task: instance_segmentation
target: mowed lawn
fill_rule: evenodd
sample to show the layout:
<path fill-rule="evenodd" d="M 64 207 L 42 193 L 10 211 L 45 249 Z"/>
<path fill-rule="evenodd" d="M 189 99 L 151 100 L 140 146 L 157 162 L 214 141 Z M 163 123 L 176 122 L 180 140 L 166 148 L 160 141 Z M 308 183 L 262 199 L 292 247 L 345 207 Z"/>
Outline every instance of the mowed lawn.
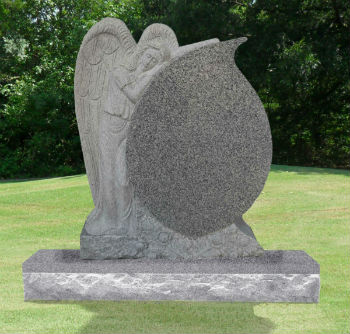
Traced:
<path fill-rule="evenodd" d="M 86 175 L 36 180 L 16 181 L 0 181 L 0 333 L 199 333 L 315 333 L 350 334 L 350 195 L 349 172 L 342 170 L 307 168 L 283 166 L 273 166 L 263 192 L 244 217 L 253 229 L 259 242 L 265 249 L 304 250 L 321 265 L 321 291 L 319 304 L 196 302 L 139 302 L 135 301 L 113 302 L 24 302 L 21 266 L 24 261 L 39 249 L 68 249 L 79 248 L 79 237 L 85 218 L 92 208 L 92 202 Z"/>

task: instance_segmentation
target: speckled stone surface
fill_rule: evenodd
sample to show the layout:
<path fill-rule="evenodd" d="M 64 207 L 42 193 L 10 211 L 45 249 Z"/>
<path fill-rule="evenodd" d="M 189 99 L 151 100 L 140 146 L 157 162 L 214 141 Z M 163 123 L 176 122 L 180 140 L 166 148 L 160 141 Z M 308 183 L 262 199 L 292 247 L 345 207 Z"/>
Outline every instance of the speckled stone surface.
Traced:
<path fill-rule="evenodd" d="M 165 226 L 188 237 L 197 238 L 219 230 L 228 226 L 249 209 L 262 190 L 270 168 L 272 153 L 272 144 L 269 123 L 261 102 L 255 91 L 236 66 L 234 60 L 234 53 L 239 44 L 247 40 L 243 38 L 204 47 L 172 61 L 167 67 L 155 76 L 137 105 L 131 120 L 131 124 L 127 138 L 127 165 L 130 180 L 140 203 Z"/>
<path fill-rule="evenodd" d="M 303 251 L 293 250 L 284 251 L 278 250 L 264 251 L 263 255 L 258 257 L 245 257 L 227 260 L 197 260 L 189 261 L 158 259 L 129 259 L 107 260 L 82 260 L 79 255 L 79 250 L 39 250 L 27 260 L 22 265 L 23 272 L 49 272 L 53 273 L 57 272 L 92 273 L 118 273 L 122 272 L 165 273 L 173 272 L 180 273 L 236 273 L 245 274 L 250 273 L 270 274 L 274 273 L 285 274 L 318 274 L 320 271 L 319 264 Z"/>
<path fill-rule="evenodd" d="M 298 302 L 309 303 L 318 302 L 320 289 L 319 266 L 312 258 L 302 251 L 267 251 L 260 257 L 248 257 L 231 260 L 174 261 L 168 260 L 80 260 L 79 250 L 40 250 L 23 263 L 23 275 L 25 300 L 179 300 L 198 300 L 269 302 Z"/>

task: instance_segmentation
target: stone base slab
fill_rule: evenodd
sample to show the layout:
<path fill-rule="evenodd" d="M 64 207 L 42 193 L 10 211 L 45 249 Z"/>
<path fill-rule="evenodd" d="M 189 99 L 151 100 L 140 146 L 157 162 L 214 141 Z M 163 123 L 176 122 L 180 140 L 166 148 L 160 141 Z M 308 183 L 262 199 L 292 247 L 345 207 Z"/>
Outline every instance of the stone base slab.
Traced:
<path fill-rule="evenodd" d="M 176 261 L 159 259 L 91 260 L 82 260 L 79 256 L 79 250 L 40 250 L 23 263 L 24 300 L 35 300 L 180 300 L 203 301 L 260 302 L 282 302 L 315 303 L 319 301 L 320 283 L 319 264 L 303 251 L 265 251 L 263 255 L 258 257 L 246 257 L 230 260 Z"/>

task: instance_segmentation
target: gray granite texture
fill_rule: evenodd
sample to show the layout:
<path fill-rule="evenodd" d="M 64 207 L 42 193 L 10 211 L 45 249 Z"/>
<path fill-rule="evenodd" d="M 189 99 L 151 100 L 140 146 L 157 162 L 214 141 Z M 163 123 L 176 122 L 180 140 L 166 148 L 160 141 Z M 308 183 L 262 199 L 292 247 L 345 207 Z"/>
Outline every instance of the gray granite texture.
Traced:
<path fill-rule="evenodd" d="M 195 239 L 220 230 L 240 220 L 242 216 L 251 206 L 262 190 L 270 168 L 272 153 L 272 144 L 269 123 L 262 104 L 257 94 L 235 64 L 234 55 L 236 48 L 247 38 L 240 38 L 203 47 L 173 60 L 155 75 L 135 107 L 127 137 L 126 159 L 129 178 L 141 206 L 146 208 L 163 225 L 187 237 Z"/>
<path fill-rule="evenodd" d="M 319 266 L 312 258 L 302 251 L 265 251 L 261 257 L 246 257 L 229 260 L 208 260 L 186 261 L 156 260 L 145 259 L 135 260 L 84 260 L 80 259 L 78 250 L 40 250 L 23 263 L 23 276 L 25 300 L 171 300 L 199 300 L 266 302 L 298 302 L 309 303 L 318 302 L 320 289 Z"/>

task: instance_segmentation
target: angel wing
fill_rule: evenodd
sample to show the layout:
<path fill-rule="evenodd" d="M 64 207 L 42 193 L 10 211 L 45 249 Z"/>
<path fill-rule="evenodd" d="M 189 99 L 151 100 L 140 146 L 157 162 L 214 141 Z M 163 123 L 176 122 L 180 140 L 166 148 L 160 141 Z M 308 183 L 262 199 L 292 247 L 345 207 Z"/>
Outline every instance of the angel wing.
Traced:
<path fill-rule="evenodd" d="M 132 56 L 136 48 L 136 43 L 127 27 L 121 20 L 112 18 L 106 18 L 93 26 L 84 37 L 83 41 L 78 54 L 74 82 L 75 108 L 86 170 L 94 203 L 96 206 L 99 192 L 99 162 L 100 158 L 99 141 L 99 127 L 101 114 L 105 103 L 108 80 L 108 74 L 116 64 L 120 63 L 122 60 Z"/>
<path fill-rule="evenodd" d="M 152 41 L 156 41 L 160 42 L 168 47 L 171 52 L 177 49 L 179 46 L 176 35 L 173 30 L 169 27 L 163 24 L 158 23 L 154 23 L 146 28 L 143 32 L 137 45 L 141 48 L 146 45 Z"/>

